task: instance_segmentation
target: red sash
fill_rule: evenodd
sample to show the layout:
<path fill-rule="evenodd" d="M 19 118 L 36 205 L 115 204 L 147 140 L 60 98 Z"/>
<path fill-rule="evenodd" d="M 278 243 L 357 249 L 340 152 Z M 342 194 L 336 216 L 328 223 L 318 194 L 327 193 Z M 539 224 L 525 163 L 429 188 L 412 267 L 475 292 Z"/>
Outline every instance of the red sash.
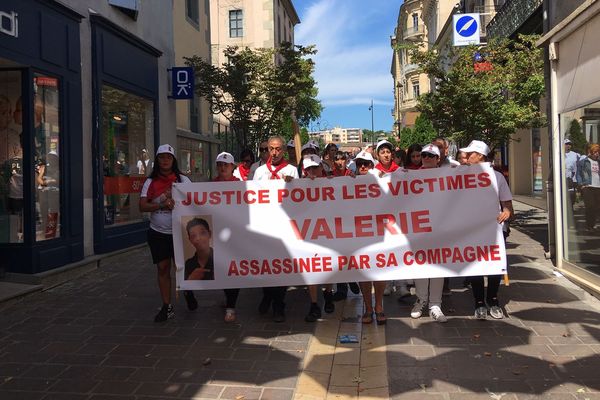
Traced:
<path fill-rule="evenodd" d="M 171 188 L 173 183 L 177 181 L 177 177 L 175 173 L 171 173 L 166 176 L 159 174 L 157 178 L 153 178 L 147 192 L 147 198 L 150 200 L 157 198 L 163 194 L 166 190 Z"/>
<path fill-rule="evenodd" d="M 284 159 L 281 160 L 280 164 L 278 164 L 274 169 L 271 163 L 271 159 L 270 157 L 266 163 L 267 168 L 271 174 L 270 178 L 268 179 L 282 179 L 276 174 L 288 165 L 288 162 Z"/>
<path fill-rule="evenodd" d="M 245 163 L 241 163 L 238 165 L 238 169 L 241 177 L 243 181 L 246 181 L 248 179 L 248 175 L 250 171 L 250 167 L 246 167 Z"/>
<path fill-rule="evenodd" d="M 397 170 L 399 167 L 393 160 L 389 168 L 387 169 L 385 169 L 381 163 L 378 163 L 374 168 L 385 173 L 391 173 Z"/>

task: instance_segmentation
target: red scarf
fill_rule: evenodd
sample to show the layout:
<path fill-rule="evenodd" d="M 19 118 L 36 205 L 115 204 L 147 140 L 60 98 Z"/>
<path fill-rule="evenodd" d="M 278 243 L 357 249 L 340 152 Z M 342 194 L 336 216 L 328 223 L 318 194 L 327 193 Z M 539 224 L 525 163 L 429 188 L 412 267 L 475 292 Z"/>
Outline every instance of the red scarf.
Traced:
<path fill-rule="evenodd" d="M 217 182 L 236 181 L 240 181 L 241 180 L 232 175 L 229 179 L 223 179 L 219 176 L 218 176 L 212 181 Z"/>
<path fill-rule="evenodd" d="M 238 166 L 239 173 L 243 181 L 245 181 L 248 179 L 248 175 L 250 171 L 251 168 L 250 167 L 246 167 L 246 164 L 244 163 L 240 163 Z"/>
<path fill-rule="evenodd" d="M 165 176 L 160 173 L 155 179 L 153 177 L 147 193 L 147 198 L 150 200 L 157 198 L 163 194 L 166 190 L 171 188 L 173 183 L 177 181 L 177 177 L 175 173 L 171 172 L 170 174 Z"/>
<path fill-rule="evenodd" d="M 344 168 L 344 169 L 345 170 L 341 171 L 336 168 L 334 168 L 333 171 L 333 175 L 336 177 L 344 176 L 348 176 L 352 173 L 351 172 L 348 168 Z"/>
<path fill-rule="evenodd" d="M 385 173 L 391 173 L 397 170 L 399 167 L 393 160 L 389 168 L 387 169 L 384 168 L 382 164 L 383 163 L 378 163 L 374 168 Z"/>
<path fill-rule="evenodd" d="M 287 166 L 288 162 L 284 159 L 281 160 L 280 164 L 278 164 L 274 169 L 271 163 L 271 158 L 269 158 L 266 163 L 267 168 L 271 174 L 271 177 L 268 179 L 281 179 L 277 173 Z"/>
<path fill-rule="evenodd" d="M 406 164 L 405 169 L 413 170 L 420 169 L 421 167 L 420 165 L 416 165 L 411 163 L 407 165 Z"/>

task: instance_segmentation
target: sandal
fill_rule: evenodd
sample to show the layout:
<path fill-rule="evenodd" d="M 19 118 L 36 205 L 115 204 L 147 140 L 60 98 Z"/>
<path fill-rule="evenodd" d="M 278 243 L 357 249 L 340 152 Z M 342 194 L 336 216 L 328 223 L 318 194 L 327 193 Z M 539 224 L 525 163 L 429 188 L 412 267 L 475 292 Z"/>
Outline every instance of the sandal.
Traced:
<path fill-rule="evenodd" d="M 376 312 L 375 315 L 376 315 L 376 319 L 377 325 L 385 325 L 387 320 L 386 316 L 385 316 L 384 312 Z"/>
<path fill-rule="evenodd" d="M 371 324 L 373 321 L 373 311 L 366 311 L 363 315 L 361 320 L 363 324 Z"/>
<path fill-rule="evenodd" d="M 236 319 L 235 310 L 231 308 L 227 308 L 225 314 L 224 321 L 228 323 L 235 322 Z"/>

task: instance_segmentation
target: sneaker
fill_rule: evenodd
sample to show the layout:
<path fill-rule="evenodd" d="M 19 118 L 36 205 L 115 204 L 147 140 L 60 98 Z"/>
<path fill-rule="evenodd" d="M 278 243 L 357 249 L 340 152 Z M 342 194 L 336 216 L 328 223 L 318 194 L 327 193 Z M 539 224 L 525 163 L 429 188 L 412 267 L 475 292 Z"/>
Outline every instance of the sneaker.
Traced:
<path fill-rule="evenodd" d="M 411 311 L 411 317 L 415 319 L 417 319 L 421 317 L 423 312 L 423 308 L 424 304 L 419 300 L 417 300 L 414 305 Z"/>
<path fill-rule="evenodd" d="M 447 322 L 447 318 L 443 313 L 439 306 L 432 306 L 429 311 L 429 314 L 432 319 L 438 322 L 443 323 Z"/>
<path fill-rule="evenodd" d="M 502 310 L 499 306 L 495 305 L 491 307 L 489 311 L 491 317 L 495 319 L 503 319 L 504 315 Z"/>
<path fill-rule="evenodd" d="M 271 305 L 271 303 L 272 299 L 269 297 L 263 296 L 258 309 L 260 314 L 263 315 L 267 313 L 268 312 Z"/>
<path fill-rule="evenodd" d="M 388 296 L 392 294 L 394 291 L 394 287 L 391 281 L 386 283 L 386 286 L 383 293 L 384 296 Z"/>
<path fill-rule="evenodd" d="M 475 309 L 474 317 L 477 319 L 482 320 L 488 319 L 487 318 L 487 307 L 484 306 L 480 306 Z"/>
<path fill-rule="evenodd" d="M 396 289 L 399 298 L 403 298 L 406 297 L 411 296 L 411 292 L 406 286 L 402 285 L 403 286 L 398 286 Z"/>
<path fill-rule="evenodd" d="M 355 282 L 351 282 L 350 284 L 349 282 L 349 287 L 352 293 L 357 294 L 361 293 L 360 292 L 360 288 L 359 285 Z"/>
<path fill-rule="evenodd" d="M 174 318 L 174 309 L 172 305 L 170 304 L 163 304 L 162 308 L 160 310 L 154 319 L 154 322 L 164 322 L 170 319 Z"/>
<path fill-rule="evenodd" d="M 274 310 L 273 313 L 273 321 L 277 323 L 280 323 L 285 322 L 285 315 L 283 310 Z"/>
<path fill-rule="evenodd" d="M 227 308 L 225 312 L 224 321 L 228 323 L 235 322 L 236 318 L 235 309 L 231 308 Z"/>
<path fill-rule="evenodd" d="M 197 309 L 198 307 L 198 303 L 192 291 L 184 291 L 184 297 L 186 301 L 188 309 L 188 310 L 193 311 Z"/>
<path fill-rule="evenodd" d="M 316 303 L 312 303 L 310 307 L 309 312 L 306 316 L 305 319 L 306 322 L 314 322 L 321 317 L 321 312 L 320 308 Z"/>

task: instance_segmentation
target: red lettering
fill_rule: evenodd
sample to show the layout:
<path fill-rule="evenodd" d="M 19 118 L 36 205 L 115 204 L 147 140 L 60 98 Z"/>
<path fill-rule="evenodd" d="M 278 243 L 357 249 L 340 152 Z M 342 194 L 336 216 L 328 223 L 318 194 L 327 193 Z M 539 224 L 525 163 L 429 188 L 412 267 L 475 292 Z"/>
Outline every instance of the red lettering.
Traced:
<path fill-rule="evenodd" d="M 192 201 L 191 200 L 191 193 L 189 192 L 187 192 L 186 197 L 187 198 L 180 203 L 185 206 L 189 206 L 190 205 Z"/>
<path fill-rule="evenodd" d="M 391 214 L 383 214 L 381 215 L 376 215 L 376 219 L 377 233 L 378 236 L 383 236 L 386 229 L 392 234 L 399 234 L 394 226 L 396 222 L 395 217 Z"/>
<path fill-rule="evenodd" d="M 442 263 L 445 264 L 448 262 L 448 258 L 452 255 L 452 250 L 449 248 L 443 248 L 441 249 L 442 255 Z"/>
<path fill-rule="evenodd" d="M 431 226 L 429 225 L 430 221 L 429 216 L 429 210 L 423 210 L 421 211 L 416 211 L 411 213 L 411 221 L 414 233 L 420 233 L 431 232 L 432 230 Z"/>
<path fill-rule="evenodd" d="M 374 236 L 372 229 L 372 216 L 354 216 L 355 223 L 356 237 L 370 237 Z"/>
<path fill-rule="evenodd" d="M 244 192 L 244 202 L 247 204 L 253 204 L 257 201 L 256 200 L 254 197 L 250 198 L 250 195 L 254 195 L 256 194 L 254 191 L 250 190 Z"/>
<path fill-rule="evenodd" d="M 230 264 L 228 272 L 228 276 L 239 276 L 239 273 L 235 260 L 232 260 Z M 188 195 L 190 194 L 189 192 Z"/>
<path fill-rule="evenodd" d="M 297 222 L 294 220 L 290 220 L 290 223 L 295 234 L 297 239 L 301 240 L 305 240 L 308 229 L 311 223 L 311 219 L 307 219 L 302 222 L 302 227 L 299 231 Z"/>
<path fill-rule="evenodd" d="M 311 236 L 311 240 L 313 240 L 317 239 L 321 236 L 323 236 L 328 239 L 333 239 L 333 235 L 329 227 L 325 218 L 318 218 L 315 223 L 315 227 Z"/>
<path fill-rule="evenodd" d="M 342 219 L 341 217 L 337 217 L 334 219 L 335 223 L 335 237 L 338 238 L 349 238 L 353 237 L 353 233 L 351 232 L 344 232 L 343 229 Z"/>
<path fill-rule="evenodd" d="M 259 198 L 258 202 L 261 204 L 269 203 L 269 191 L 267 190 L 259 190 Z"/>
<path fill-rule="evenodd" d="M 464 180 L 464 185 L 466 189 L 472 189 L 477 187 L 476 180 L 476 176 L 473 174 L 468 174 L 464 176 L 465 182 Z"/>
<path fill-rule="evenodd" d="M 499 261 L 501 260 L 500 253 L 500 249 L 499 245 L 491 245 L 490 248 L 491 260 L 494 261 Z"/>
<path fill-rule="evenodd" d="M 420 186 L 424 183 L 419 179 L 416 179 L 410 182 L 410 188 L 411 192 L 415 194 L 419 194 L 423 192 L 423 188 Z M 417 186 L 418 184 L 418 188 Z"/>
<path fill-rule="evenodd" d="M 279 189 L 277 193 L 278 193 L 278 203 L 282 203 L 283 199 L 289 197 L 289 191 L 286 189 Z"/>
<path fill-rule="evenodd" d="M 412 258 L 413 257 L 413 253 L 414 252 L 408 251 L 404 253 L 403 257 L 404 265 L 406 265 L 408 266 L 413 264 L 414 262 Z"/>
<path fill-rule="evenodd" d="M 452 262 L 455 263 L 463 263 L 464 261 L 461 251 L 461 249 L 457 247 L 455 247 L 453 253 Z"/>
<path fill-rule="evenodd" d="M 480 173 L 479 175 L 478 173 L 479 185 L 481 187 L 488 187 L 491 185 L 491 181 L 490 177 L 488 173 Z"/>
<path fill-rule="evenodd" d="M 462 181 L 463 176 L 461 175 L 458 175 L 454 176 L 446 176 L 448 190 L 452 190 L 461 189 L 463 188 L 463 179 Z"/>

